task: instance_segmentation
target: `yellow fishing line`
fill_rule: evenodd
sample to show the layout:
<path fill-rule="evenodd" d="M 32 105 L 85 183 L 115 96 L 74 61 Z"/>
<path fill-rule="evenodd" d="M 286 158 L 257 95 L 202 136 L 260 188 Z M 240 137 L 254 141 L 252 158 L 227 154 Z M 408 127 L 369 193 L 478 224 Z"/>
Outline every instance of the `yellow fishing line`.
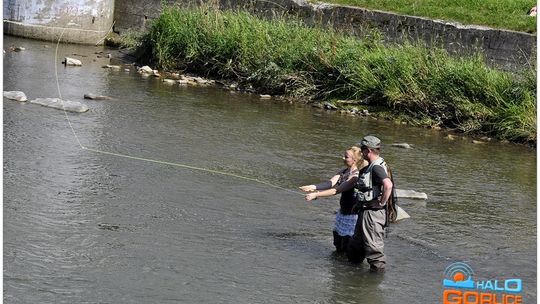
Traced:
<path fill-rule="evenodd" d="M 119 157 L 141 161 L 184 168 L 211 173 L 223 175 L 254 182 L 278 189 L 296 194 L 304 195 L 302 192 L 295 191 L 255 178 L 238 175 L 233 173 L 220 171 L 204 168 L 183 164 L 152 159 L 105 151 L 97 149 L 85 147 L 82 145 L 76 132 L 75 131 L 65 108 L 60 88 L 58 74 L 58 52 L 59 44 L 66 28 L 63 28 L 56 45 L 54 62 L 55 66 L 55 74 L 58 94 L 63 106 L 65 117 L 76 140 L 81 149 L 97 153 Z"/>

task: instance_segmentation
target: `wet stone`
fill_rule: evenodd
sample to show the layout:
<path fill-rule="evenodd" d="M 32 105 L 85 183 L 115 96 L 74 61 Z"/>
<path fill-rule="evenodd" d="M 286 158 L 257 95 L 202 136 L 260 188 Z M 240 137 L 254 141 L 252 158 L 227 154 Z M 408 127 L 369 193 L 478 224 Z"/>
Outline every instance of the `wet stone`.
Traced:
<path fill-rule="evenodd" d="M 3 97 L 7 99 L 19 101 L 23 102 L 28 100 L 24 92 L 18 91 L 4 91 L 3 93 Z"/>

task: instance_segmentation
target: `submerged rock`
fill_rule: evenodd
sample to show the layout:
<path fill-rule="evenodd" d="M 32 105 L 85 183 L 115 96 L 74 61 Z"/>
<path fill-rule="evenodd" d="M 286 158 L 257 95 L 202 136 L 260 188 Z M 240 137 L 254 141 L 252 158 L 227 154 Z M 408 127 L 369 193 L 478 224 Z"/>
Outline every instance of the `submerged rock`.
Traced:
<path fill-rule="evenodd" d="M 328 102 L 324 102 L 323 105 L 325 109 L 332 110 L 337 110 L 337 106 L 336 106 L 333 104 Z"/>
<path fill-rule="evenodd" d="M 82 62 L 80 60 L 68 57 L 65 57 L 63 62 L 62 63 L 66 65 L 77 66 L 82 66 Z"/>
<path fill-rule="evenodd" d="M 396 189 L 396 194 L 398 198 L 402 198 L 421 199 L 426 199 L 428 198 L 426 193 L 414 191 L 415 190 L 410 190 Z"/>
<path fill-rule="evenodd" d="M 118 65 L 112 65 L 108 64 L 101 67 L 104 68 L 112 69 L 116 70 L 120 70 L 122 68 Z"/>
<path fill-rule="evenodd" d="M 216 82 L 212 80 L 205 79 L 201 77 L 196 77 L 185 75 L 179 75 L 180 80 L 177 82 L 180 84 L 187 84 L 196 86 L 197 85 L 205 86 L 206 85 L 214 85 Z"/>
<path fill-rule="evenodd" d="M 4 91 L 3 93 L 3 97 L 7 99 L 9 99 L 23 102 L 28 100 L 24 92 L 18 91 Z"/>
<path fill-rule="evenodd" d="M 118 225 L 114 224 L 102 223 L 98 223 L 98 227 L 99 229 L 115 231 L 119 229 L 121 227 Z"/>
<path fill-rule="evenodd" d="M 472 140 L 472 143 L 475 144 L 481 144 L 479 145 L 483 144 L 487 144 L 486 143 L 485 141 L 476 140 Z"/>
<path fill-rule="evenodd" d="M 44 106 L 53 108 L 67 111 L 72 112 L 82 113 L 88 111 L 89 108 L 85 105 L 79 102 L 59 99 L 60 98 L 38 98 L 29 102 L 31 103 L 38 104 Z"/>
<path fill-rule="evenodd" d="M 406 143 L 395 143 L 390 146 L 401 148 L 408 149 L 412 149 L 412 146 L 410 144 Z"/>
<path fill-rule="evenodd" d="M 97 100 L 111 100 L 114 99 L 108 96 L 92 94 L 93 93 L 88 93 L 84 94 L 84 99 Z"/>

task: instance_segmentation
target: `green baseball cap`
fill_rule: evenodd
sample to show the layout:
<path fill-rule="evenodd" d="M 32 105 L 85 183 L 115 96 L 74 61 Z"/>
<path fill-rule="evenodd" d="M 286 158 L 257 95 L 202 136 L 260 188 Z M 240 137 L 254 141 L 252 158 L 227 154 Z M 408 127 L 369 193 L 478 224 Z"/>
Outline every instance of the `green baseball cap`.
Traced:
<path fill-rule="evenodd" d="M 381 140 L 375 136 L 369 135 L 363 138 L 360 143 L 356 144 L 361 148 L 365 148 L 380 149 L 381 145 Z"/>

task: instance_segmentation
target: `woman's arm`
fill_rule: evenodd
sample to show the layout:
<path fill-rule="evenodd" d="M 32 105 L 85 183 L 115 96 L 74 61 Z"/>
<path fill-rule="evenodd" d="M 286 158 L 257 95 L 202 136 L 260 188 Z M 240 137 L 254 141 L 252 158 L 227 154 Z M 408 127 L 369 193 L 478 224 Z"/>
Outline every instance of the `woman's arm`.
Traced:
<path fill-rule="evenodd" d="M 307 185 L 299 187 L 302 191 L 307 192 L 311 192 L 317 190 L 326 190 L 332 188 L 338 182 L 340 175 L 334 175 L 330 180 L 326 181 L 316 184 L 311 185 Z"/>
<path fill-rule="evenodd" d="M 322 191 L 309 193 L 305 197 L 306 200 L 309 201 L 316 199 L 319 197 L 323 197 L 332 196 L 343 192 L 352 189 L 355 185 L 357 181 L 358 177 L 357 175 L 354 175 L 349 177 L 349 179 L 338 186 L 339 187 L 329 189 Z"/>

